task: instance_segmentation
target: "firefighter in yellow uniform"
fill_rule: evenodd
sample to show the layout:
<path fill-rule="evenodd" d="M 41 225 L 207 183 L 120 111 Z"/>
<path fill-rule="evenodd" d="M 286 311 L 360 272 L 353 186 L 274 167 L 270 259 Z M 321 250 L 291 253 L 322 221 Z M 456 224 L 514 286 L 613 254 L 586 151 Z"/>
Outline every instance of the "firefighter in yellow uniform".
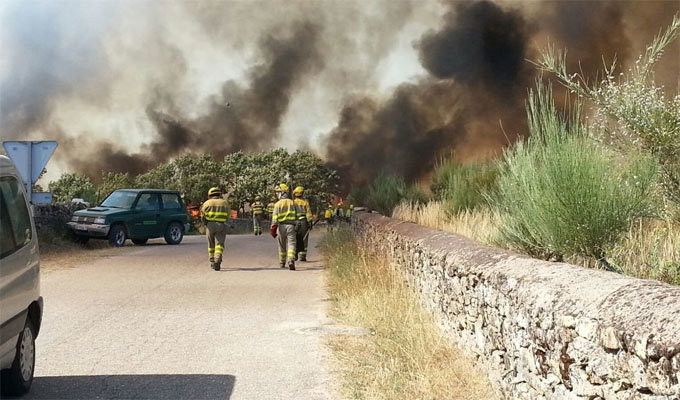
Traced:
<path fill-rule="evenodd" d="M 275 198 L 271 198 L 273 199 L 268 204 L 266 208 L 266 212 L 270 219 L 273 213 L 274 207 L 276 200 Z"/>
<path fill-rule="evenodd" d="M 297 260 L 299 255 L 300 261 L 305 262 L 307 261 L 307 253 L 309 237 L 309 232 L 312 227 L 312 218 L 313 218 L 309 202 L 304 197 L 304 189 L 302 186 L 298 186 L 293 190 L 294 202 L 300 212 L 298 216 L 298 226 L 296 238 L 296 249 L 297 251 L 295 259 Z"/>
<path fill-rule="evenodd" d="M 324 213 L 324 218 L 326 222 L 327 226 L 327 230 L 331 231 L 333 226 L 334 219 L 334 215 L 335 213 L 332 205 L 330 203 Z"/>
<path fill-rule="evenodd" d="M 255 196 L 255 202 L 251 203 L 251 207 L 253 218 L 254 233 L 256 236 L 262 234 L 261 222 L 263 219 L 264 207 L 261 201 L 260 196 Z"/>
<path fill-rule="evenodd" d="M 229 217 L 229 207 L 226 201 L 221 197 L 222 193 L 218 187 L 214 187 L 208 190 L 208 199 L 201 207 L 201 213 L 203 221 L 206 226 L 206 231 L 209 247 L 209 254 L 211 266 L 216 271 L 220 271 L 226 236 L 226 222 Z"/>
<path fill-rule="evenodd" d="M 278 237 L 278 250 L 280 267 L 285 269 L 287 260 L 289 270 L 295 270 L 296 238 L 296 229 L 298 222 L 298 214 L 296 205 L 290 198 L 288 184 L 282 183 L 276 189 L 278 200 L 275 204 L 273 209 L 270 230 L 271 235 L 276 238 Z"/>

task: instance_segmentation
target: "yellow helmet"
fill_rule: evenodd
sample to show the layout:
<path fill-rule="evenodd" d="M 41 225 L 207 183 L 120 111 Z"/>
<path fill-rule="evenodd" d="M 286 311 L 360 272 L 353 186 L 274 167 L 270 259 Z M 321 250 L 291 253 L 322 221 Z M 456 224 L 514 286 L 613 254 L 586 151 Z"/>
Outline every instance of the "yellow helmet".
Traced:
<path fill-rule="evenodd" d="M 278 185 L 275 190 L 277 192 L 288 192 L 289 190 L 289 188 L 287 184 L 286 183 L 282 183 Z"/>
<path fill-rule="evenodd" d="M 297 196 L 302 196 L 304 193 L 304 188 L 302 186 L 298 186 L 294 189 L 293 194 Z"/>
<path fill-rule="evenodd" d="M 221 189 L 218 187 L 211 187 L 208 192 L 208 196 L 221 195 Z"/>

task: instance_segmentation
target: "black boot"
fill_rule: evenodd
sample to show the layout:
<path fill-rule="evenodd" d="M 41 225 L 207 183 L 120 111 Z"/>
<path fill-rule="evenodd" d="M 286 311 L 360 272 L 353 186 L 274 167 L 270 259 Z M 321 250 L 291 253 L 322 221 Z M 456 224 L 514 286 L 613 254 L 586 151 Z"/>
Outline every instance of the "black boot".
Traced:
<path fill-rule="evenodd" d="M 288 266 L 289 270 L 293 271 L 297 268 L 295 268 L 295 263 L 294 261 L 290 261 L 288 264 Z"/>
<path fill-rule="evenodd" d="M 304 255 L 300 255 L 300 261 L 305 262 L 307 262 L 307 258 L 305 253 Z"/>
<path fill-rule="evenodd" d="M 285 261 L 280 263 L 280 268 L 286 268 L 286 266 Z"/>

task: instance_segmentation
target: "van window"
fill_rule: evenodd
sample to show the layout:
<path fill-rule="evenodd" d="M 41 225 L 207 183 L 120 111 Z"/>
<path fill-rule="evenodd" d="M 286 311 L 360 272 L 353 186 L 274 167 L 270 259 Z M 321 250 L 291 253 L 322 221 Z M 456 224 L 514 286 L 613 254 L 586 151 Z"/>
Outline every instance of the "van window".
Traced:
<path fill-rule="evenodd" d="M 9 215 L 7 211 L 7 207 L 1 194 L 0 195 L 0 258 L 3 258 L 15 251 L 16 247 L 13 234 L 11 225 Z"/>
<path fill-rule="evenodd" d="M 32 230 L 30 216 L 20 184 L 16 178 L 12 177 L 2 177 L 0 180 L 0 203 L 2 207 L 2 232 L 0 233 L 2 249 L 0 252 L 0 256 L 4 257 L 8 255 L 30 243 L 32 236 Z"/>

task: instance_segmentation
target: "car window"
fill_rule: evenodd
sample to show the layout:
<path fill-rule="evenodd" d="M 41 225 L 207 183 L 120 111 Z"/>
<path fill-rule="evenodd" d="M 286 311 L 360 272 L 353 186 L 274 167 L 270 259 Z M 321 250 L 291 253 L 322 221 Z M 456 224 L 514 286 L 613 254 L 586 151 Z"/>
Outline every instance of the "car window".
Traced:
<path fill-rule="evenodd" d="M 159 201 L 159 196 L 156 194 L 148 193 L 144 193 L 140 195 L 135 208 L 137 210 L 150 211 L 154 211 L 159 210 L 160 206 Z"/>
<path fill-rule="evenodd" d="M 166 193 L 161 195 L 162 203 L 163 205 L 163 209 L 172 210 L 178 210 L 182 209 L 181 201 L 178 195 L 170 193 Z"/>
<path fill-rule="evenodd" d="M 137 196 L 137 192 L 127 191 L 113 191 L 100 205 L 103 207 L 108 207 L 130 209 L 134 201 Z"/>
<path fill-rule="evenodd" d="M 29 213 L 23 192 L 20 188 L 20 184 L 16 178 L 12 177 L 2 177 L 0 180 L 0 193 L 2 197 L 3 215 L 7 216 L 2 224 L 3 228 L 3 246 L 9 243 L 8 237 L 13 239 L 14 243 L 14 250 L 4 249 L 10 253 L 30 243 L 32 236 L 32 227 Z M 4 256 L 5 251 L 1 252 Z M 9 230 L 10 234 L 6 233 Z"/>

